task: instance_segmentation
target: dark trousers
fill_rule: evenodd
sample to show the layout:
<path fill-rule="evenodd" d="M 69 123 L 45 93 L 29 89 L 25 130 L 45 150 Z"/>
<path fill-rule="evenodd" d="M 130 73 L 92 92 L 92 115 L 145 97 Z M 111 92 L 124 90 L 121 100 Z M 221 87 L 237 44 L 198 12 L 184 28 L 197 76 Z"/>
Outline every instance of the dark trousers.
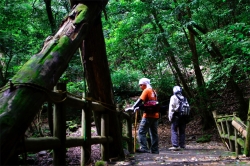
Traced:
<path fill-rule="evenodd" d="M 158 119 L 154 118 L 142 118 L 138 131 L 139 140 L 140 146 L 141 149 L 145 150 L 149 150 L 149 148 L 151 152 L 155 153 L 159 152 L 158 145 L 158 134 L 157 130 L 158 124 Z M 149 147 L 147 145 L 147 140 L 146 135 L 149 131 L 151 142 L 151 147 L 147 148 Z"/>
<path fill-rule="evenodd" d="M 185 119 L 183 119 L 177 116 L 174 116 L 171 122 L 171 138 L 172 146 L 177 147 L 179 147 L 184 148 L 185 146 L 185 133 L 186 123 Z"/>

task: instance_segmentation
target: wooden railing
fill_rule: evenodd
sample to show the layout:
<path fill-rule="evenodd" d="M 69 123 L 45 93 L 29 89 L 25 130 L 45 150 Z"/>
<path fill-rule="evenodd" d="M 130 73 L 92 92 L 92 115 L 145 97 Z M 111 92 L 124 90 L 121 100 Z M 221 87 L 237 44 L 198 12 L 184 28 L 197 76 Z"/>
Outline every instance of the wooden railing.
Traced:
<path fill-rule="evenodd" d="M 53 99 L 55 106 L 53 112 L 54 119 L 53 120 L 53 136 L 49 137 L 27 138 L 24 142 L 24 148 L 20 148 L 20 152 L 39 152 L 37 151 L 52 149 L 53 151 L 53 165 L 66 165 L 66 148 L 81 146 L 81 160 L 80 162 L 82 166 L 90 159 L 91 153 L 91 145 L 96 144 L 101 144 L 101 159 L 104 161 L 108 161 L 109 155 L 109 145 L 115 138 L 108 136 L 108 123 L 109 119 L 107 114 L 101 114 L 101 135 L 97 136 L 91 136 L 91 111 L 97 111 L 102 112 L 106 109 L 101 104 L 87 100 L 83 100 L 79 98 L 74 97 L 62 92 L 66 91 L 66 84 L 58 84 L 54 91 L 50 95 Z M 82 109 L 82 132 L 81 130 L 82 136 L 80 137 L 66 137 L 66 121 L 65 108 L 70 107 L 76 109 Z M 125 128 L 124 136 L 122 136 L 123 140 L 127 142 L 128 151 L 132 153 L 133 152 L 132 133 L 132 129 L 131 118 L 126 113 L 120 112 L 120 120 L 122 122 L 124 118 L 126 123 Z M 123 131 L 123 129 L 120 130 Z"/>
<path fill-rule="evenodd" d="M 237 158 L 239 154 L 243 154 L 249 157 L 250 153 L 249 154 L 250 147 L 250 143 L 249 132 L 250 110 L 250 108 L 248 112 L 247 125 L 244 124 L 240 118 L 236 116 L 236 112 L 232 115 L 217 115 L 216 111 L 213 112 L 213 115 L 218 131 L 221 138 L 226 147 L 232 152 L 236 152 L 236 154 Z"/>

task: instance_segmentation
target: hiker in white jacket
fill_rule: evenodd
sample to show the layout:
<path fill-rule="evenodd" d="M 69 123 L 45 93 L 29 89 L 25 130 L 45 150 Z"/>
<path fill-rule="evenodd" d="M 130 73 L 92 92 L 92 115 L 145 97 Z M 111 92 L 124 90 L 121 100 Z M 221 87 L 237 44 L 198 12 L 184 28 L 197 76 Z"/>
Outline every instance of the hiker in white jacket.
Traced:
<path fill-rule="evenodd" d="M 185 147 L 185 133 L 186 123 L 186 119 L 182 119 L 179 115 L 178 111 L 180 104 L 180 100 L 177 98 L 179 97 L 182 101 L 184 98 L 184 97 L 182 94 L 182 88 L 179 86 L 174 86 L 173 90 L 173 94 L 170 99 L 168 116 L 169 120 L 171 123 L 171 137 L 172 147 L 168 149 L 173 150 L 179 150 L 180 148 L 184 149 Z M 178 136 L 179 134 L 179 138 Z M 177 96 L 178 94 L 178 97 Z"/>

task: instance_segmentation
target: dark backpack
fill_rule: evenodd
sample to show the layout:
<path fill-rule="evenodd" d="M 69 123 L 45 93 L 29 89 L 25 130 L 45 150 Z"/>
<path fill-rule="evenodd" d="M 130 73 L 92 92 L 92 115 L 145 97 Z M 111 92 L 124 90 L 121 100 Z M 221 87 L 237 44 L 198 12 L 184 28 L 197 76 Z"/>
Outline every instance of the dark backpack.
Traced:
<path fill-rule="evenodd" d="M 180 99 L 178 95 L 175 96 L 179 99 L 180 103 L 178 110 L 179 116 L 184 117 L 188 117 L 190 114 L 190 107 L 188 102 L 186 98 L 185 97 L 182 99 Z"/>

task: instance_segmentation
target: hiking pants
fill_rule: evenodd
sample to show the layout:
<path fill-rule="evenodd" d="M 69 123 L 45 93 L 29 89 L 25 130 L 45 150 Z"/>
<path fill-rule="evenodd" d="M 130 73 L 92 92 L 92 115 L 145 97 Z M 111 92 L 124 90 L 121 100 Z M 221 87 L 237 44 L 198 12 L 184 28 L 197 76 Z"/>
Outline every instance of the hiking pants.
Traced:
<path fill-rule="evenodd" d="M 158 130 L 157 132 L 158 124 L 158 119 L 156 118 L 142 118 L 138 131 L 138 135 L 139 139 L 140 148 L 144 150 L 149 150 L 148 146 L 147 145 L 147 140 L 146 135 L 149 131 L 151 142 L 150 152 L 151 151 L 153 153 L 159 152 L 158 145 Z"/>
<path fill-rule="evenodd" d="M 183 120 L 176 116 L 174 116 L 171 122 L 171 138 L 172 146 L 177 147 L 185 148 L 185 132 L 186 124 L 185 120 Z"/>

